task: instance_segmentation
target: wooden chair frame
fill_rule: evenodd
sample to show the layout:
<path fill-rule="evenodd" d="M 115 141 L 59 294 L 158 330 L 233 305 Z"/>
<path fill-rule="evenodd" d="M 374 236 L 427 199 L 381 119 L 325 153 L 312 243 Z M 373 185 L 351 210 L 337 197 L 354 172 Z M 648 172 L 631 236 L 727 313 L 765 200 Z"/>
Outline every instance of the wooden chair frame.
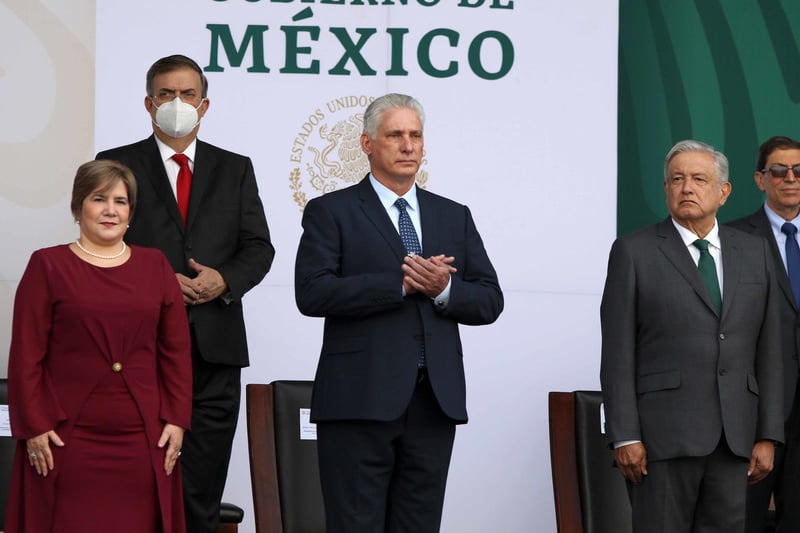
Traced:
<path fill-rule="evenodd" d="M 576 442 L 575 419 L 575 398 L 573 392 L 549 392 L 549 406 L 550 453 L 553 488 L 558 533 L 580 533 L 584 531 L 582 516 L 575 442 Z"/>
<path fill-rule="evenodd" d="M 247 384 L 246 389 L 247 421 L 248 427 L 248 446 L 256 528 L 256 533 L 283 533 L 279 492 L 275 444 L 273 390 L 271 384 Z"/>

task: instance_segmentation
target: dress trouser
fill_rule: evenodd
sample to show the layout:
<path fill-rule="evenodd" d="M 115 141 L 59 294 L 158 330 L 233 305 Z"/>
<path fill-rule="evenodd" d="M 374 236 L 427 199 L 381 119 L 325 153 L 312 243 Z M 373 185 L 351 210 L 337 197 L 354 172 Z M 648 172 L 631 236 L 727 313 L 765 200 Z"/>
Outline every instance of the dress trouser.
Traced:
<path fill-rule="evenodd" d="M 648 474 L 639 485 L 627 484 L 632 505 L 634 533 L 743 533 L 745 529 L 745 513 L 748 460 L 732 454 L 723 436 L 715 450 L 709 455 L 702 457 L 686 457 L 648 462 Z"/>
<path fill-rule="evenodd" d="M 321 482 L 325 509 L 327 533 L 435 533 L 439 531 L 447 477 L 455 433 L 455 422 L 442 412 L 435 397 L 425 370 L 418 375 L 418 382 L 407 409 L 400 418 L 390 421 L 326 421 L 317 423 L 318 446 Z"/>
<path fill-rule="evenodd" d="M 747 500 L 746 529 L 747 533 L 764 533 L 767 522 L 767 512 L 774 491 L 776 513 L 776 526 L 775 533 L 793 533 L 800 532 L 800 507 L 796 498 L 800 492 L 800 407 L 798 403 L 800 396 L 800 387 L 797 387 L 791 414 L 785 424 L 785 445 L 776 447 L 773 471 L 763 481 L 748 487 Z"/>
<path fill-rule="evenodd" d="M 180 460 L 182 469 L 184 500 L 187 528 L 189 533 L 216 533 L 219 521 L 220 504 L 227 476 L 233 441 L 238 420 L 241 392 L 241 368 L 209 363 L 201 358 L 192 333 L 193 379 L 193 404 L 191 430 L 185 433 Z"/>

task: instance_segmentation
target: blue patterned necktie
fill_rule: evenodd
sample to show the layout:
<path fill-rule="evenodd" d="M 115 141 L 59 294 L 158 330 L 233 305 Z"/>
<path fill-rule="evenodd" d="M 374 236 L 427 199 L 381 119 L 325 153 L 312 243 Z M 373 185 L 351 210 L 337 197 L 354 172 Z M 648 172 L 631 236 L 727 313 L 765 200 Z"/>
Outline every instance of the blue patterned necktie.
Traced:
<path fill-rule="evenodd" d="M 408 205 L 407 201 L 402 198 L 398 198 L 394 204 L 397 208 L 399 212 L 398 229 L 401 239 L 408 254 L 421 254 L 422 252 L 418 237 L 410 217 L 406 209 Z"/>
<path fill-rule="evenodd" d="M 708 250 L 709 244 L 705 239 L 698 239 L 692 244 L 700 250 L 700 257 L 698 263 L 698 268 L 702 278 L 708 288 L 712 301 L 716 308 L 718 314 L 721 314 L 722 305 L 722 301 L 718 277 L 714 260 Z"/>
<path fill-rule="evenodd" d="M 782 225 L 781 231 L 786 235 L 786 240 L 785 247 L 787 272 L 794 297 L 796 306 L 800 306 L 800 248 L 798 245 L 796 237 L 797 229 L 794 224 L 787 222 Z"/>
<path fill-rule="evenodd" d="M 394 204 L 399 211 L 398 228 L 399 233 L 404 246 L 408 254 L 421 254 L 422 252 L 419 240 L 415 229 L 406 208 L 408 204 L 406 200 L 402 198 L 398 198 Z M 418 362 L 418 367 L 422 369 L 425 365 L 425 349 L 424 344 L 422 342 Z"/>

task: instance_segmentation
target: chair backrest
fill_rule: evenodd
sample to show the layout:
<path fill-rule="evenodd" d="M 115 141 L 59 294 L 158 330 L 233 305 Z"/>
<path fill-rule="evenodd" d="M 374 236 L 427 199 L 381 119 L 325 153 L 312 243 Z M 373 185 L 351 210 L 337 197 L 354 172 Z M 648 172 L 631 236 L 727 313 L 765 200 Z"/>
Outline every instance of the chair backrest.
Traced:
<path fill-rule="evenodd" d="M 316 441 L 301 439 L 300 409 L 309 409 L 313 382 L 309 381 L 275 381 L 270 384 L 248 384 L 246 388 L 248 442 L 256 528 L 256 533 L 325 533 L 324 509 L 320 485 Z"/>
<path fill-rule="evenodd" d="M 632 530 L 630 505 L 624 479 L 614 466 L 613 451 L 609 448 L 601 427 L 601 414 L 602 394 L 597 391 L 577 391 L 573 392 L 550 392 L 549 399 L 551 464 L 552 471 L 558 533 L 626 533 Z"/>
<path fill-rule="evenodd" d="M 0 436 L 0 530 L 4 529 L 5 519 L 5 515 L 9 493 L 11 472 L 16 445 L 16 441 L 9 436 Z M 8 406 L 8 400 L 7 379 L 0 379 L 0 405 Z"/>

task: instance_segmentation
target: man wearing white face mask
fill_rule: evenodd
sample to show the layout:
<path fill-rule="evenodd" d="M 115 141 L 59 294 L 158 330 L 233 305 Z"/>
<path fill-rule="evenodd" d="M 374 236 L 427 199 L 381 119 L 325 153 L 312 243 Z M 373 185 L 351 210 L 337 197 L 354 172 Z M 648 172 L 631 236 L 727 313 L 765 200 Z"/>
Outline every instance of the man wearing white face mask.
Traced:
<path fill-rule="evenodd" d="M 156 113 L 154 122 L 155 126 L 168 136 L 172 138 L 181 138 L 189 135 L 200 122 L 198 110 L 207 102 L 206 98 L 200 98 L 196 107 L 182 100 L 185 98 L 190 101 L 196 100 L 198 98 L 190 94 L 185 94 L 178 96 L 167 93 L 157 97 L 149 97 L 151 102 L 156 108 Z M 156 102 L 165 100 L 164 98 L 171 99 L 159 106 Z"/>
<path fill-rule="evenodd" d="M 97 158 L 121 161 L 132 169 L 138 182 L 139 194 L 136 216 L 131 220 L 126 239 L 129 243 L 160 248 L 170 261 L 183 292 L 192 338 L 194 386 L 191 431 L 186 433 L 180 458 L 188 531 L 195 533 L 212 533 L 217 530 L 220 502 L 225 484 L 241 396 L 240 371 L 249 364 L 241 297 L 263 279 L 271 265 L 274 253 L 251 161 L 246 157 L 216 147 L 197 139 L 198 125 L 210 106 L 207 96 L 208 82 L 199 66 L 187 56 L 174 55 L 157 60 L 147 72 L 144 104 L 152 123 L 153 135 L 143 141 L 98 153 Z"/>

